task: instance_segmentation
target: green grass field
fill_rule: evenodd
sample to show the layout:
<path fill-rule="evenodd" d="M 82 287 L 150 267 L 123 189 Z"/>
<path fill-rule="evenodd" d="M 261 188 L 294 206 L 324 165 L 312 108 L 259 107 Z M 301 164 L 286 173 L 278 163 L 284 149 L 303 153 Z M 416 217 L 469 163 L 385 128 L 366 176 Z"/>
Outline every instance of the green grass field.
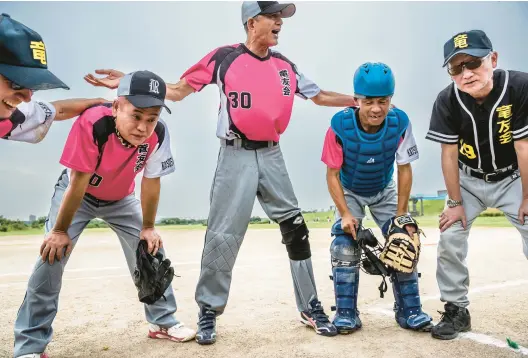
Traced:
<path fill-rule="evenodd" d="M 442 212 L 444 204 L 443 200 L 429 200 L 423 202 L 424 208 L 424 216 L 417 216 L 416 219 L 420 225 L 425 228 L 430 227 L 438 227 L 438 215 Z M 310 228 L 330 228 L 333 222 L 334 213 L 330 211 L 324 211 L 326 212 L 306 213 L 303 214 L 307 223 Z M 505 216 L 484 217 L 482 216 L 477 218 L 473 225 L 476 227 L 508 227 L 511 225 Z M 161 231 L 171 230 L 205 230 L 205 226 L 201 225 L 168 225 L 164 226 L 158 226 L 157 229 Z M 43 229 L 29 229 L 20 231 L 0 232 L 0 236 L 43 235 Z M 249 229 L 269 229 L 278 228 L 278 225 L 273 223 L 267 224 L 250 224 Z M 106 232 L 111 230 L 108 228 L 92 228 L 85 231 L 90 232 Z M 364 223 L 366 227 L 374 228 L 375 224 L 373 220 L 369 220 Z M 419 202 L 417 205 L 417 212 L 421 211 Z M 489 209 L 488 212 L 496 212 L 496 209 Z"/>

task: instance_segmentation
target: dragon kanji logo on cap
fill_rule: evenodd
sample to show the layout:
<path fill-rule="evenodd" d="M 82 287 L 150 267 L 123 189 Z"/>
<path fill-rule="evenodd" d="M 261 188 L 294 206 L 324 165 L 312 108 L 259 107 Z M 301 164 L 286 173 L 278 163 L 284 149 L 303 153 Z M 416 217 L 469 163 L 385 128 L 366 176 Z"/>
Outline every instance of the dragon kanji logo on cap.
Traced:
<path fill-rule="evenodd" d="M 45 65 L 47 64 L 46 57 L 46 51 L 44 43 L 41 41 L 31 41 L 30 43 L 30 47 L 32 50 L 34 59 L 40 61 L 42 65 L 43 64 Z"/>
<path fill-rule="evenodd" d="M 455 48 L 464 48 L 468 47 L 467 40 L 467 34 L 460 34 L 453 38 Z"/>

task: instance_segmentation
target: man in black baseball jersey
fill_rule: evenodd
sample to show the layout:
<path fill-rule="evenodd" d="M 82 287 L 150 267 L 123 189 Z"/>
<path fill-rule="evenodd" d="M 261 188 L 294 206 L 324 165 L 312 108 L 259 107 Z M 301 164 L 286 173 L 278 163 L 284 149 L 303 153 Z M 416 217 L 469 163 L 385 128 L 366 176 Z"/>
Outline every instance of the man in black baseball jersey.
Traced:
<path fill-rule="evenodd" d="M 469 275 L 465 259 L 468 252 L 468 236 L 472 223 L 480 213 L 489 207 L 500 209 L 522 235 L 524 253 L 528 258 L 528 227 L 525 223 L 525 217 L 528 213 L 528 126 L 528 73 L 516 71 L 497 69 L 498 53 L 494 51 L 491 41 L 483 31 L 473 30 L 455 35 L 444 44 L 444 63 L 453 83 L 440 92 L 434 104 L 427 139 L 441 143 L 442 148 L 441 161 L 448 197 L 445 209 L 441 215 L 439 223 L 441 234 L 438 246 L 437 277 L 442 302 L 447 302 L 441 320 L 432 330 L 432 337 L 446 340 L 456 338 L 458 333 L 471 330 L 471 318 L 467 307 L 469 303 L 468 297 Z"/>

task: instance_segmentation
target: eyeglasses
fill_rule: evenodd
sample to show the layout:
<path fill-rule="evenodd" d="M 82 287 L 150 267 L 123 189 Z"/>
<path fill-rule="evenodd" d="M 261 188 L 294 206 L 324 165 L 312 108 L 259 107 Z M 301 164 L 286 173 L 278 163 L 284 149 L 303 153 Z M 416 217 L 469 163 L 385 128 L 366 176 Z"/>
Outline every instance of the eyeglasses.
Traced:
<path fill-rule="evenodd" d="M 465 62 L 463 62 L 455 66 L 449 66 L 447 70 L 450 75 L 454 76 L 458 75 L 463 72 L 463 69 L 466 68 L 469 70 L 474 70 L 480 67 L 481 66 L 483 61 L 491 55 L 491 51 L 489 54 L 484 57 Z"/>

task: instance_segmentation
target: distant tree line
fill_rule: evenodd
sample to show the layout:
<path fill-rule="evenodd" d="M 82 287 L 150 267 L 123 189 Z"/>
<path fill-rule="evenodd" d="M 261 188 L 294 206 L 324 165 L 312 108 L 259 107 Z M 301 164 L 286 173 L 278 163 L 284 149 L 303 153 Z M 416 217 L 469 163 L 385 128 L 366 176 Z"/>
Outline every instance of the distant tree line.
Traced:
<path fill-rule="evenodd" d="M 0 232 L 5 232 L 20 231 L 32 229 L 43 229 L 47 217 L 40 217 L 36 220 L 30 223 L 18 220 L 13 220 L 7 219 L 0 215 Z M 166 225 L 200 225 L 207 226 L 207 219 L 195 219 L 173 218 L 164 218 L 157 225 L 161 226 Z M 87 226 L 87 228 L 107 228 L 108 226 L 103 220 L 93 219 Z M 250 224 L 270 224 L 270 219 L 263 219 L 257 216 L 255 216 L 250 218 Z"/>
<path fill-rule="evenodd" d="M 43 229 L 45 222 L 47 218 L 45 216 L 41 217 L 30 223 L 18 220 L 13 220 L 7 219 L 0 215 L 0 232 L 5 232 L 20 231 L 32 229 Z M 87 228 L 96 228 L 109 227 L 106 223 L 100 220 L 95 219 L 90 222 L 87 226 Z"/>
<path fill-rule="evenodd" d="M 158 225 L 200 225 L 207 226 L 207 219 L 194 219 L 174 218 L 165 218 L 160 221 Z M 270 223 L 270 219 L 263 219 L 257 216 L 255 216 L 250 218 L 250 224 L 255 224 Z"/>
<path fill-rule="evenodd" d="M 206 225 L 207 220 L 203 219 L 194 219 L 174 218 L 166 218 L 161 220 L 159 224 L 164 225 Z"/>
<path fill-rule="evenodd" d="M 29 224 L 19 220 L 13 220 L 7 219 L 0 215 L 0 232 L 4 232 L 17 231 L 25 230 L 33 228 L 42 228 L 47 217 L 40 217 L 36 220 Z"/>

